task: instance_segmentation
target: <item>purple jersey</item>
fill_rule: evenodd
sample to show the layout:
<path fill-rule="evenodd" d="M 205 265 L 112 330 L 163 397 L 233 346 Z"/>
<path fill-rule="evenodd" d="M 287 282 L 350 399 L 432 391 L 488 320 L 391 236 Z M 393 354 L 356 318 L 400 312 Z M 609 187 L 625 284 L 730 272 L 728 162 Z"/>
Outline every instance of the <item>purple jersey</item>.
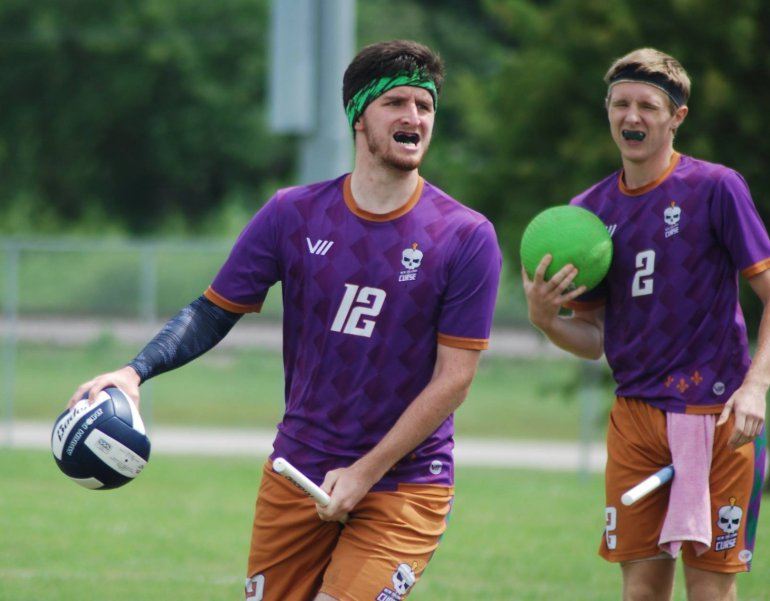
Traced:
<path fill-rule="evenodd" d="M 283 456 L 319 484 L 328 470 L 348 466 L 375 446 L 432 378 L 438 343 L 468 349 L 487 348 L 502 259 L 493 227 L 483 216 L 467 208 L 422 179 L 406 205 L 391 213 L 379 216 L 359 209 L 350 193 L 350 175 L 333 180 L 279 191 L 249 222 L 205 296 L 225 309 L 239 312 L 258 311 L 270 287 L 278 281 L 282 282 L 285 383 L 285 413 L 275 441 L 273 457 Z M 393 489 L 400 482 L 451 484 L 453 480 L 453 421 L 452 416 L 387 474 L 374 490 Z"/>
<path fill-rule="evenodd" d="M 618 172 L 574 198 L 571 203 L 582 206 L 598 215 L 612 234 L 615 254 L 605 282 L 570 305 L 575 308 L 605 305 L 605 352 L 617 384 L 616 395 L 644 400 L 661 409 L 674 412 L 717 413 L 742 382 L 750 363 L 746 329 L 738 298 L 738 273 L 748 278 L 770 268 L 770 241 L 742 176 L 726 167 L 675 154 L 668 170 L 660 179 L 638 190 L 626 189 Z"/>

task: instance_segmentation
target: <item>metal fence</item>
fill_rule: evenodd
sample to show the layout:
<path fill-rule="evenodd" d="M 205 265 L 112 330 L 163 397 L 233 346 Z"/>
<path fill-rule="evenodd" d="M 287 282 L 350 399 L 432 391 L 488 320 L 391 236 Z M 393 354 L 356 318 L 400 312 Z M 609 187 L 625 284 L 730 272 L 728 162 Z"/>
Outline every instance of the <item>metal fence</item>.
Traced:
<path fill-rule="evenodd" d="M 100 328 L 111 328 L 119 318 L 130 324 L 145 324 L 149 329 L 161 318 L 172 314 L 201 294 L 226 256 L 232 241 L 208 240 L 186 241 L 151 240 L 144 241 L 126 240 L 42 239 L 0 238 L 0 263 L 2 270 L 0 285 L 3 312 L 2 331 L 3 358 L 1 395 L 3 421 L 10 426 L 13 418 L 16 383 L 18 347 L 22 332 L 26 337 L 52 333 L 40 331 L 44 328 L 54 329 L 64 345 L 69 337 L 82 335 L 82 324 L 98 318 Z M 148 413 L 151 409 L 151 386 L 142 391 Z M 274 302 L 268 313 L 278 314 Z"/>

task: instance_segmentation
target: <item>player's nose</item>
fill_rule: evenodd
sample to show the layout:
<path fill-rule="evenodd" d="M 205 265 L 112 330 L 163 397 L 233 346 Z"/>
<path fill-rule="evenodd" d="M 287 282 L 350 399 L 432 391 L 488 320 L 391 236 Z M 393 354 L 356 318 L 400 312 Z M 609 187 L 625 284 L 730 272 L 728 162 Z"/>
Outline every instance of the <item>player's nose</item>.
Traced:
<path fill-rule="evenodd" d="M 628 106 L 628 108 L 624 116 L 624 122 L 631 124 L 638 124 L 641 120 L 640 114 L 638 108 L 634 105 Z"/>
<path fill-rule="evenodd" d="M 413 125 L 417 125 L 419 122 L 419 114 L 416 102 L 413 101 L 406 104 L 404 108 L 404 111 L 401 116 L 401 122 L 405 124 Z"/>

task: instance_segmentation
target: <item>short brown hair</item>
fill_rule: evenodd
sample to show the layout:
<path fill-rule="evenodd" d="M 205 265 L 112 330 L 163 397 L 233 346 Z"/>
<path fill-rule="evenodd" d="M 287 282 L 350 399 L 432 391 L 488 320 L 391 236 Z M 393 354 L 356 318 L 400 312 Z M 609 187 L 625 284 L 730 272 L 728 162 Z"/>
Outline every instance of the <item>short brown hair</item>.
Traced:
<path fill-rule="evenodd" d="M 682 104 L 686 104 L 689 98 L 691 89 L 691 81 L 686 71 L 677 59 L 654 48 L 642 48 L 633 51 L 614 61 L 604 77 L 604 81 L 609 85 L 623 72 L 633 68 L 639 72 L 654 76 L 660 76 L 679 91 L 683 100 Z"/>
<path fill-rule="evenodd" d="M 395 75 L 404 72 L 410 73 L 418 71 L 425 77 L 433 81 L 437 94 L 440 94 L 444 77 L 444 65 L 439 55 L 426 46 L 417 42 L 408 40 L 393 40 L 365 46 L 355 57 L 346 70 L 343 79 L 343 106 L 347 107 L 349 101 L 359 90 L 378 78 Z"/>

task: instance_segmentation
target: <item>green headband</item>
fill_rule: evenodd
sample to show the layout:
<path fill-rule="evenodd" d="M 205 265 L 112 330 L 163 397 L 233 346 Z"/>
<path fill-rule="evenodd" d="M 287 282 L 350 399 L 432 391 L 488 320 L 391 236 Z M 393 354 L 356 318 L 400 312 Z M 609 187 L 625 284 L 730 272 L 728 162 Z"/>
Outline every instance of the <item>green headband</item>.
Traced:
<path fill-rule="evenodd" d="M 372 81 L 357 92 L 347 104 L 345 111 L 349 122 L 352 127 L 368 105 L 374 100 L 391 89 L 402 86 L 420 87 L 429 91 L 433 99 L 434 111 L 437 107 L 438 94 L 434 81 L 425 77 L 421 71 L 414 71 L 410 73 L 401 73 L 391 76 L 386 76 Z"/>

